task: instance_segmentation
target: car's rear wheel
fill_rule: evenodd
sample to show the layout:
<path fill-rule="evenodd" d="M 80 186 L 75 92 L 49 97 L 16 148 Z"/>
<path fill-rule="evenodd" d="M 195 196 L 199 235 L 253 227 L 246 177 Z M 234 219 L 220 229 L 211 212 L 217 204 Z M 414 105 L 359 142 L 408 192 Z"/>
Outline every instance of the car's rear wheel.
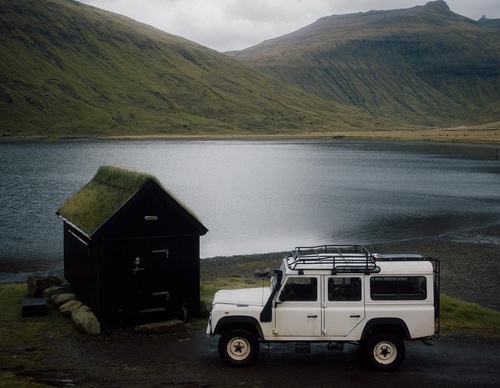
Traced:
<path fill-rule="evenodd" d="M 220 357 L 230 366 L 245 366 L 252 362 L 257 356 L 259 352 L 259 345 L 258 341 L 253 334 L 246 330 L 242 329 L 234 329 L 222 334 L 220 338 L 218 348 Z"/>
<path fill-rule="evenodd" d="M 398 335 L 390 333 L 378 333 L 380 334 L 375 334 L 367 341 L 365 350 L 368 361 L 375 369 L 383 371 L 391 371 L 399 367 L 404 360 L 406 352 L 404 342 Z"/>

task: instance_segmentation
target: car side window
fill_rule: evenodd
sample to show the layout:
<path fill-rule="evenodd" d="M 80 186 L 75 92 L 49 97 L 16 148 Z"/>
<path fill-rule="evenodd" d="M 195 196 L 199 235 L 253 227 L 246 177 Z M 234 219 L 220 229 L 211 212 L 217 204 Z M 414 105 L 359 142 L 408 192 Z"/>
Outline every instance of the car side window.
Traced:
<path fill-rule="evenodd" d="M 423 276 L 393 276 L 379 277 L 372 277 L 370 281 L 370 294 L 372 300 L 425 300 L 427 297 L 427 291 L 426 278 Z"/>
<path fill-rule="evenodd" d="M 361 301 L 361 279 L 357 277 L 332 277 L 328 279 L 328 301 Z"/>
<path fill-rule="evenodd" d="M 280 301 L 316 301 L 318 292 L 317 289 L 317 278 L 313 277 L 307 277 L 302 276 L 298 277 L 292 277 L 288 278 L 281 292 L 280 297 Z"/>

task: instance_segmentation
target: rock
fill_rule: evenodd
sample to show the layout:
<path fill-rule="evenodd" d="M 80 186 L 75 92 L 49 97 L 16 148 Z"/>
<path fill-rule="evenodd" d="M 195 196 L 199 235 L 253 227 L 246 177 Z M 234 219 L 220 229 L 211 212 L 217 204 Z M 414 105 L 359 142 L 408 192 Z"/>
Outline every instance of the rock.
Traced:
<path fill-rule="evenodd" d="M 175 319 L 163 322 L 157 322 L 140 325 L 135 327 L 135 332 L 140 333 L 152 333 L 159 334 L 172 333 L 185 332 L 186 328 L 185 324 L 180 320 Z"/>
<path fill-rule="evenodd" d="M 253 273 L 255 277 L 267 277 L 271 275 L 272 271 L 272 269 L 271 268 L 267 268 L 262 270 L 258 269 L 253 272 Z"/>
<path fill-rule="evenodd" d="M 63 294 L 56 294 L 51 297 L 52 302 L 58 307 L 70 301 L 75 299 L 75 294 L 71 293 L 65 293 Z"/>
<path fill-rule="evenodd" d="M 44 290 L 52 286 L 59 286 L 62 284 L 62 280 L 58 278 L 53 276 L 33 275 L 29 275 L 27 279 L 27 283 L 28 295 L 30 297 L 41 297 Z"/>
<path fill-rule="evenodd" d="M 101 333 L 100 326 L 99 322 L 94 314 L 90 308 L 84 305 L 81 306 L 81 307 L 72 312 L 71 317 L 74 324 L 77 329 L 85 333 L 89 334 L 96 335 Z"/>
<path fill-rule="evenodd" d="M 73 299 L 59 306 L 59 312 L 65 315 L 70 315 L 76 310 L 82 306 L 82 304 L 80 301 L 76 300 Z"/>
<path fill-rule="evenodd" d="M 258 269 L 256 270 L 254 270 L 253 275 L 256 277 L 262 277 L 263 275 L 262 270 Z"/>
<path fill-rule="evenodd" d="M 52 286 L 47 288 L 43 291 L 41 296 L 49 301 L 52 301 L 52 297 L 57 294 L 60 294 L 67 293 L 66 289 L 65 291 L 65 288 L 58 286 Z"/>

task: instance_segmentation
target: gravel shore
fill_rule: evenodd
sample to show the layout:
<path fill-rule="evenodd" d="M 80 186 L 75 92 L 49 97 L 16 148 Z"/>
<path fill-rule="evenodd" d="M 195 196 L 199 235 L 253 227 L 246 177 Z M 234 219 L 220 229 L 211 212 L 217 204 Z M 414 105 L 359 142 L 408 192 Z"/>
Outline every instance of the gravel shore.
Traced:
<path fill-rule="evenodd" d="M 441 293 L 466 301 L 476 303 L 500 312 L 500 299 L 497 294 L 500 284 L 500 245 L 491 243 L 460 242 L 437 239 L 425 239 L 365 246 L 372 252 L 383 253 L 417 253 L 439 259 L 441 264 Z M 209 282 L 218 277 L 252 277 L 255 270 L 261 270 L 269 267 L 274 268 L 278 266 L 281 260 L 288 252 L 209 258 L 201 261 L 201 282 Z"/>

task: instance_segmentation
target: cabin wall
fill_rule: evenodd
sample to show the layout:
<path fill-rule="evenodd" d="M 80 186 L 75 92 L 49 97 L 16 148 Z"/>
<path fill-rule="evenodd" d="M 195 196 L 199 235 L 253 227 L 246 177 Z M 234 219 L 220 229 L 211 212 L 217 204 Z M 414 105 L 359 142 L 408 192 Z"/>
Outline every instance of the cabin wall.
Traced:
<path fill-rule="evenodd" d="M 97 313 L 100 308 L 100 277 L 99 260 L 95 253 L 94 247 L 90 240 L 84 236 L 76 229 L 64 221 L 63 227 L 64 261 L 64 277 L 71 285 L 80 300 L 86 305 L 94 309 Z"/>
<path fill-rule="evenodd" d="M 102 272 L 103 318 L 106 322 L 113 323 L 136 322 L 142 320 L 147 321 L 149 317 L 165 319 L 184 319 L 184 305 L 190 314 L 196 314 L 199 310 L 200 287 L 199 248 L 199 236 L 178 238 L 174 237 L 151 238 L 128 240 L 105 240 L 99 245 L 103 248 L 100 253 L 103 261 Z"/>

